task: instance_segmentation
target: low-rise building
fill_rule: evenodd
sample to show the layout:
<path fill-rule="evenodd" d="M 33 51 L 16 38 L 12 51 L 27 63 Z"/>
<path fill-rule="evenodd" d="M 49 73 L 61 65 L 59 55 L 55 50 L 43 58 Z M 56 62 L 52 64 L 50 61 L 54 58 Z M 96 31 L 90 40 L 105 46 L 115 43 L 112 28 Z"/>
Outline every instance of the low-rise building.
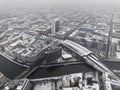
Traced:
<path fill-rule="evenodd" d="M 8 83 L 8 85 L 2 90 L 30 90 L 31 86 L 31 84 L 29 80 L 27 79 L 23 79 L 21 80 L 15 80 L 12 82 Z"/>

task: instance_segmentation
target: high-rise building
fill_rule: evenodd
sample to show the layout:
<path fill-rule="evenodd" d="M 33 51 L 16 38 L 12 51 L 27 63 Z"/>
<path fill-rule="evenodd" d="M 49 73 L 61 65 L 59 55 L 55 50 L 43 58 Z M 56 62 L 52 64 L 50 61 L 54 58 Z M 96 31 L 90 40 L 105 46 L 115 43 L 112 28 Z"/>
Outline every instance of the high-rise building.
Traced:
<path fill-rule="evenodd" d="M 53 27 L 51 33 L 54 35 L 56 35 L 54 34 L 60 30 L 60 22 L 59 18 L 58 18 L 54 20 L 53 23 Z"/>

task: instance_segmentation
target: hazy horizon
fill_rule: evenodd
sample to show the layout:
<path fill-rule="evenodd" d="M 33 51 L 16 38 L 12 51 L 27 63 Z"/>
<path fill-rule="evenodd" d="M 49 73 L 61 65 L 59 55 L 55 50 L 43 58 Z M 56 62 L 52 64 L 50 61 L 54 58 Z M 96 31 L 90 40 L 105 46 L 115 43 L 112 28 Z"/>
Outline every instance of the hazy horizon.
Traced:
<path fill-rule="evenodd" d="M 44 7 L 42 6 L 46 7 L 50 6 L 65 5 L 72 5 L 85 6 L 83 7 L 88 6 L 97 6 L 97 5 L 101 7 L 103 6 L 107 6 L 105 7 L 109 6 L 114 7 L 115 6 L 119 6 L 120 4 L 120 0 L 0 0 L 0 6 L 3 7 L 33 7 L 31 8 L 38 7 L 42 7 L 40 6 Z"/>

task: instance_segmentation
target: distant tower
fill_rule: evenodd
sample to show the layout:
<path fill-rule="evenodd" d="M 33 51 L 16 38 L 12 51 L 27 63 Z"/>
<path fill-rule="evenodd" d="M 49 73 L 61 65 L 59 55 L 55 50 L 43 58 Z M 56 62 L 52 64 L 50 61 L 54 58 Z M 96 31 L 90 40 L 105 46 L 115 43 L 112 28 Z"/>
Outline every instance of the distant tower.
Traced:
<path fill-rule="evenodd" d="M 60 22 L 59 18 L 55 19 L 53 22 L 53 26 L 52 31 L 51 31 L 53 35 L 55 35 L 57 31 L 58 32 L 60 29 Z"/>

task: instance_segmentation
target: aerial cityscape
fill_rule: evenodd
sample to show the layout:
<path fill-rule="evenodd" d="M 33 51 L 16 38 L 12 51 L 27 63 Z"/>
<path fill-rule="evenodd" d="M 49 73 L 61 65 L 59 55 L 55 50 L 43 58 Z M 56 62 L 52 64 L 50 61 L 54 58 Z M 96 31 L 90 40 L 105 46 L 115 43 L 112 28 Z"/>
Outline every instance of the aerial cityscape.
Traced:
<path fill-rule="evenodd" d="M 80 1 L 75 0 L 68 2 L 68 0 L 62 1 L 64 0 L 58 1 L 54 0 L 50 1 L 46 0 L 44 1 L 40 0 L 38 4 L 37 0 L 33 0 L 29 1 L 29 4 L 25 4 L 28 0 L 24 3 L 13 0 L 10 4 L 10 2 L 5 0 L 6 1 L 0 1 L 0 63 L 0 90 L 120 90 L 120 12 L 119 1 L 117 1 L 112 4 L 111 0 L 108 5 L 108 1 L 101 3 L 102 1 L 98 0 L 93 0 L 93 1 L 88 4 L 88 0 L 83 1 L 79 2 Z M 94 1 L 97 2 L 93 4 Z"/>

